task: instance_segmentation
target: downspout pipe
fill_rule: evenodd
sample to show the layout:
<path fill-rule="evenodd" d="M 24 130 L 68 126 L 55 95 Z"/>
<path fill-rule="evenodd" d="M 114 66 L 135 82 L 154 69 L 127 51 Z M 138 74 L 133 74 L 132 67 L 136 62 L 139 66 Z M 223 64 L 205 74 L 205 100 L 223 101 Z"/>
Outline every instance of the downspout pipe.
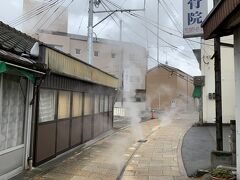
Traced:
<path fill-rule="evenodd" d="M 33 93 L 33 97 L 30 103 L 31 106 L 32 104 L 32 114 L 31 129 L 30 146 L 30 151 L 28 159 L 27 158 L 28 164 L 28 170 L 30 170 L 31 172 L 33 165 L 34 147 L 35 145 L 36 129 L 37 119 L 37 102 L 39 89 L 43 81 L 46 77 L 47 73 L 45 76 L 39 77 L 41 78 L 34 83 Z"/>

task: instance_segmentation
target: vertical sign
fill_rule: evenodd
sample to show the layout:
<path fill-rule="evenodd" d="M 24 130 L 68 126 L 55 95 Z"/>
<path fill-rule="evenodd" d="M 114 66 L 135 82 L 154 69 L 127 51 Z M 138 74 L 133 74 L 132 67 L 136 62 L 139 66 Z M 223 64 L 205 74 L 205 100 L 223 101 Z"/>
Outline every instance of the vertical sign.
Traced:
<path fill-rule="evenodd" d="M 208 0 L 183 0 L 183 37 L 186 38 L 195 37 L 199 37 L 203 35 L 203 30 L 201 27 L 201 25 L 208 13 Z"/>

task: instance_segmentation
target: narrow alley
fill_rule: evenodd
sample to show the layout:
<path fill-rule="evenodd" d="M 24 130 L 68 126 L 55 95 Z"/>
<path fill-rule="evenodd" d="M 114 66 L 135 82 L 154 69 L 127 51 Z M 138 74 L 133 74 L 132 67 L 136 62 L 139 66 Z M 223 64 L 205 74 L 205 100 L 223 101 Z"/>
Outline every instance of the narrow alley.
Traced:
<path fill-rule="evenodd" d="M 2 0 L 0 8 L 0 180 L 183 180 L 187 179 L 202 180 L 240 180 L 240 95 L 240 50 L 240 0 L 65 0 Z"/>
<path fill-rule="evenodd" d="M 185 173 L 181 157 L 181 147 L 183 135 L 191 126 L 198 117 L 188 114 L 182 115 L 176 114 L 175 117 L 172 117 L 171 122 L 165 123 L 160 120 L 156 119 L 124 127 L 108 135 L 101 140 L 85 148 L 80 148 L 71 153 L 69 157 L 53 164 L 51 162 L 41 166 L 28 174 L 18 176 L 14 179 L 29 179 L 40 180 L 44 179 L 48 180 L 52 179 L 73 180 L 83 180 L 87 179 L 102 180 L 112 179 L 133 180 L 150 180 L 161 179 L 165 180 L 184 179 L 188 179 Z"/>

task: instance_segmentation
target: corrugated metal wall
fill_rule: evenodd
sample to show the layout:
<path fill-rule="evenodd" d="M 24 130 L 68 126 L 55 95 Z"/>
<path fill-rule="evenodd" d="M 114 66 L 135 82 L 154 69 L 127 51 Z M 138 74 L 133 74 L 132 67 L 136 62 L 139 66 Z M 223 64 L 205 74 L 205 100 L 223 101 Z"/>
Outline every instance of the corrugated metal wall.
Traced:
<path fill-rule="evenodd" d="M 118 79 L 110 75 L 88 65 L 82 62 L 68 56 L 46 47 L 45 54 L 45 62 L 51 70 L 51 71 L 69 76 L 79 79 L 88 81 L 106 86 L 110 87 L 117 88 L 118 83 Z"/>
<path fill-rule="evenodd" d="M 213 38 L 216 32 L 215 31 L 219 28 L 228 28 L 226 27 L 220 27 L 221 25 L 226 19 L 240 4 L 240 0 L 226 0 L 222 1 L 210 15 L 203 26 L 204 32 L 204 38 L 206 39 Z M 219 32 L 217 33 L 221 34 L 224 32 Z"/>

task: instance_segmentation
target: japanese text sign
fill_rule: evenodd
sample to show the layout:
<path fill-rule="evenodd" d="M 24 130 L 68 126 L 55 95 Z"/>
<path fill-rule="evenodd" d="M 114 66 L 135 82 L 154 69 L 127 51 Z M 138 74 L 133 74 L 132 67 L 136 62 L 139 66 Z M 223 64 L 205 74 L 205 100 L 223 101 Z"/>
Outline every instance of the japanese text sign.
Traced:
<path fill-rule="evenodd" d="M 208 0 L 183 0 L 183 35 L 185 38 L 192 37 L 198 37 L 202 36 L 203 32 L 203 30 L 201 27 L 201 25 L 207 15 L 208 11 Z"/>

